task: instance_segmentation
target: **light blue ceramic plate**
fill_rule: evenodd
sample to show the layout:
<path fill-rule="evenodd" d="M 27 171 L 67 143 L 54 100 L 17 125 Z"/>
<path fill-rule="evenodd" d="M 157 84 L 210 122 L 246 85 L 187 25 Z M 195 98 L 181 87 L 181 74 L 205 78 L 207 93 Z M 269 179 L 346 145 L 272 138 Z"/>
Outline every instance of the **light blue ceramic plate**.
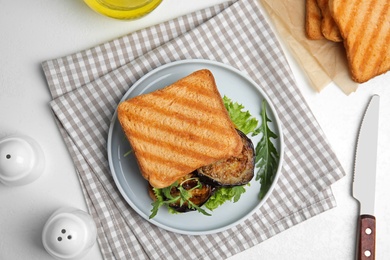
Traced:
<path fill-rule="evenodd" d="M 179 214 L 169 214 L 166 208 L 161 207 L 153 219 L 149 219 L 152 207 L 152 202 L 147 191 L 148 183 L 141 175 L 135 158 L 132 154 L 124 158 L 124 154 L 130 150 L 130 146 L 123 133 L 115 112 L 109 131 L 108 140 L 108 154 L 110 169 L 116 184 L 122 195 L 131 207 L 140 215 L 148 221 L 166 230 L 182 234 L 197 235 L 211 234 L 225 230 L 243 221 L 260 208 L 274 188 L 280 174 L 281 163 L 283 155 L 283 137 L 279 119 L 272 104 L 266 95 L 253 80 L 243 73 L 236 69 L 218 62 L 206 60 L 184 60 L 167 64 L 151 71 L 134 84 L 124 96 L 121 101 L 143 94 L 151 92 L 171 84 L 197 70 L 207 68 L 213 73 L 221 96 L 225 95 L 234 101 L 243 104 L 249 112 L 260 120 L 261 100 L 266 99 L 268 105 L 267 112 L 272 121 L 269 126 L 278 136 L 274 143 L 279 152 L 280 156 L 278 171 L 272 186 L 264 198 L 260 201 L 258 197 L 260 185 L 254 178 L 239 201 L 235 203 L 226 203 L 212 212 L 212 216 L 205 216 L 198 212 L 191 212 Z M 254 145 L 258 143 L 260 137 L 252 138 Z"/>

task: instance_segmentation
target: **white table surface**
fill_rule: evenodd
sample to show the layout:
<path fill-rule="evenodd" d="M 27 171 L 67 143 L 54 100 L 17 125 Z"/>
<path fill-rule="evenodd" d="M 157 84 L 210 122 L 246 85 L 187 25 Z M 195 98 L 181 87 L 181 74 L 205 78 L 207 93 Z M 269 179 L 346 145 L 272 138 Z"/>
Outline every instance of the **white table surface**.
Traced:
<path fill-rule="evenodd" d="M 52 259 L 43 248 L 41 240 L 41 232 L 44 224 L 50 215 L 59 207 L 70 206 L 87 210 L 73 164 L 55 123 L 49 106 L 50 96 L 40 65 L 42 61 L 73 53 L 99 44 L 137 30 L 204 7 L 223 2 L 223 0 L 165 0 L 153 13 L 139 20 L 123 22 L 101 16 L 93 12 L 80 0 L 34 0 L 0 1 L 0 138 L 15 133 L 26 134 L 35 139 L 43 148 L 47 159 L 45 172 L 38 180 L 29 185 L 17 187 L 8 187 L 0 184 L 0 259 L 8 260 L 21 259 Z M 290 229 L 248 250 L 231 257 L 230 259 L 353 259 L 354 252 L 358 204 L 351 196 L 351 189 L 353 162 L 356 137 L 362 115 L 371 94 L 381 95 L 381 104 L 378 154 L 376 215 L 377 223 L 377 259 L 387 259 L 390 255 L 390 208 L 388 200 L 390 196 L 390 156 L 389 147 L 390 125 L 390 73 L 378 77 L 359 87 L 357 92 L 347 96 L 332 84 L 320 93 L 314 92 L 300 69 L 285 49 L 290 63 L 299 86 L 348 175 L 333 186 L 338 206 Z M 97 243 L 84 259 L 102 259 Z"/>

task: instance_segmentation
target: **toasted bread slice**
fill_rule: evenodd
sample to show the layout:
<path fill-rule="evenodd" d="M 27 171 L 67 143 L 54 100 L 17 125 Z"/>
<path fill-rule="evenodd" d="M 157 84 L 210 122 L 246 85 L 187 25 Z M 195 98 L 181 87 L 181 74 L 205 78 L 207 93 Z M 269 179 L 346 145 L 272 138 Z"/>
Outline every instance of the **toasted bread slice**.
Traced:
<path fill-rule="evenodd" d="M 160 188 L 167 187 L 183 176 L 201 167 L 222 159 L 240 154 L 243 146 L 241 139 L 229 117 L 211 72 L 205 69 L 197 71 L 162 89 L 135 97 L 121 103 L 118 107 L 118 119 L 134 151 L 142 175 L 153 187 Z"/>
<path fill-rule="evenodd" d="M 317 0 L 306 0 L 305 13 L 305 28 L 306 34 L 309 39 L 316 40 L 323 39 L 324 37 L 321 30 L 321 22 L 322 20 L 321 11 L 317 3 Z"/>
<path fill-rule="evenodd" d="M 390 2 L 387 0 L 330 0 L 329 4 L 332 15 L 339 28 L 344 39 L 344 44 L 346 51 L 350 70 L 353 80 L 359 83 L 362 83 L 380 74 L 384 73 L 390 69 Z"/>
<path fill-rule="evenodd" d="M 331 41 L 336 42 L 341 42 L 342 38 L 339 29 L 332 16 L 329 7 L 329 1 L 327 0 L 316 0 L 319 7 L 321 11 L 322 18 L 321 25 L 321 31 L 325 38 Z"/>

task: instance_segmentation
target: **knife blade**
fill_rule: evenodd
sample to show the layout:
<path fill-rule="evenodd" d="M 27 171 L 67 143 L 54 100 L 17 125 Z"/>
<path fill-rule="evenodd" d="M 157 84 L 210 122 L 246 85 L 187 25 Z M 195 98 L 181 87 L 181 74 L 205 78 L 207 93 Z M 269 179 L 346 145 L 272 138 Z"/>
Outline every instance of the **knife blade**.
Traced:
<path fill-rule="evenodd" d="M 374 212 L 375 204 L 376 163 L 377 159 L 378 128 L 379 118 L 379 105 L 380 97 L 377 95 L 373 95 L 367 107 L 361 123 L 360 129 L 357 142 L 355 158 L 354 177 L 352 190 L 353 196 L 356 199 L 360 202 L 360 215 L 358 219 L 357 254 L 357 259 L 365 259 L 370 260 L 375 259 L 376 225 L 376 221 Z"/>

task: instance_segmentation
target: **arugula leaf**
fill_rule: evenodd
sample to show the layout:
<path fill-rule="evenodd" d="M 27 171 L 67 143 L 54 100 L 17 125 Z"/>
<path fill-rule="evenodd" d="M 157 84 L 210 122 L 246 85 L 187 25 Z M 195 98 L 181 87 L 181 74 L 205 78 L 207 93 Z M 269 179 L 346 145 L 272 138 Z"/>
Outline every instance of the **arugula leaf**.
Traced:
<path fill-rule="evenodd" d="M 260 200 L 264 197 L 271 185 L 275 176 L 277 170 L 278 164 L 279 155 L 271 139 L 276 139 L 277 135 L 268 128 L 268 122 L 271 122 L 267 115 L 266 108 L 266 101 L 263 99 L 261 113 L 262 123 L 258 129 L 259 133 L 262 133 L 263 135 L 256 147 L 255 150 L 256 155 L 255 160 L 256 165 L 259 169 L 256 176 L 256 180 L 260 180 L 261 185 L 259 195 Z"/>
<path fill-rule="evenodd" d="M 124 157 L 126 157 L 133 153 L 133 150 L 130 150 L 126 152 L 123 156 Z"/>
<path fill-rule="evenodd" d="M 151 214 L 149 217 L 149 219 L 153 218 L 157 213 L 159 208 L 164 205 L 167 205 L 170 209 L 169 204 L 173 203 L 180 199 L 180 196 L 174 197 L 171 194 L 171 189 L 178 186 L 178 182 L 174 182 L 171 186 L 164 188 L 161 189 L 153 188 L 153 191 L 155 195 L 156 199 L 152 204 L 153 208 L 152 206 Z"/>
<path fill-rule="evenodd" d="M 159 208 L 163 205 L 165 204 L 164 198 L 163 197 L 163 193 L 162 189 L 159 189 L 153 188 L 154 193 L 156 197 L 156 199 L 152 204 L 153 207 L 152 208 L 151 212 L 152 212 L 150 216 L 149 215 L 149 219 L 153 218 L 157 213 Z"/>
<path fill-rule="evenodd" d="M 157 189 L 159 188 L 153 188 L 156 199 L 152 204 L 151 214 L 148 219 L 150 219 L 156 216 L 158 210 L 161 206 L 166 205 L 170 213 L 176 213 L 178 212 L 168 205 L 178 202 L 181 207 L 186 203 L 190 209 L 194 209 L 205 215 L 210 216 L 210 214 L 206 211 L 195 204 L 190 200 L 192 196 L 190 192 L 195 189 L 203 187 L 199 180 L 197 184 L 189 190 L 187 190 L 183 187 L 183 183 L 190 180 L 197 179 L 195 178 L 187 179 L 180 183 L 176 182 L 169 186 L 165 188 Z M 178 191 L 178 195 L 172 195 L 171 191 L 174 187 Z"/>
<path fill-rule="evenodd" d="M 244 106 L 236 102 L 234 102 L 230 99 L 224 95 L 223 99 L 226 110 L 227 109 L 229 116 L 235 125 L 237 129 L 238 129 L 247 135 L 252 132 L 252 136 L 258 134 L 257 130 L 256 130 L 259 122 L 256 118 L 251 115 L 249 111 L 243 111 L 244 107 Z"/>
<path fill-rule="evenodd" d="M 217 190 L 207 201 L 207 202 L 203 205 L 210 210 L 214 210 L 215 209 L 226 202 L 227 201 L 231 201 L 236 202 L 240 199 L 241 195 L 241 194 L 245 193 L 246 190 L 245 190 L 244 186 L 235 186 L 233 187 L 222 187 Z"/>

